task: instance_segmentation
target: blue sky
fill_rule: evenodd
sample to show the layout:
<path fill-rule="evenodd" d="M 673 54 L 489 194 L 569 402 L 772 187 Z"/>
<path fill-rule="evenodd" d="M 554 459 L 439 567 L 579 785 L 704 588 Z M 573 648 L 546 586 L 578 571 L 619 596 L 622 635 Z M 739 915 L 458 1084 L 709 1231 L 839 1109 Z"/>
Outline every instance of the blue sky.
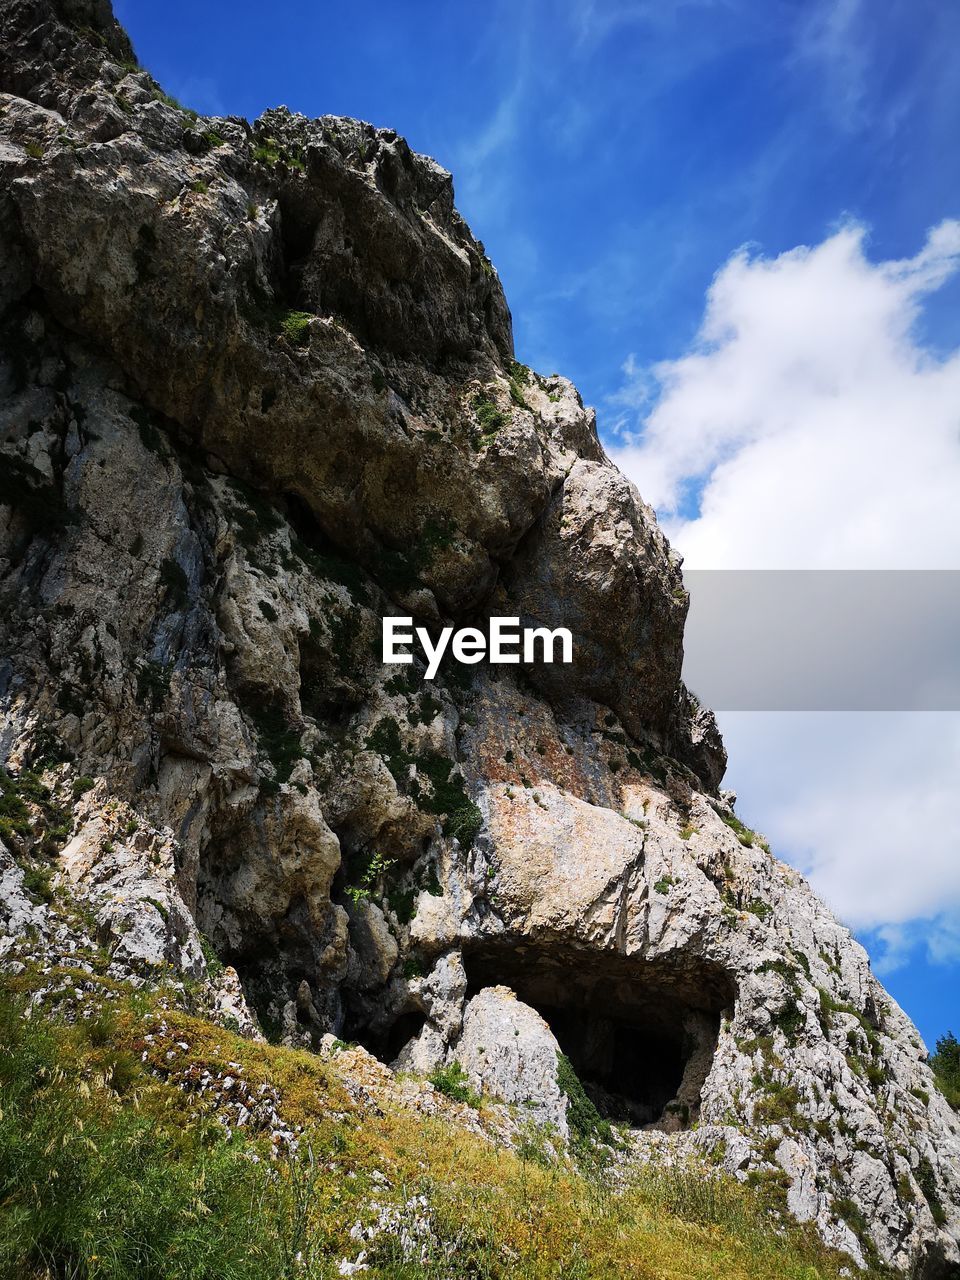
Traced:
<path fill-rule="evenodd" d="M 951 235 L 940 236 L 933 284 L 923 250 L 928 229 L 960 215 L 960 169 L 956 157 L 960 104 L 960 5 L 931 0 L 527 0 L 473 6 L 406 0 L 401 3 L 260 5 L 117 0 L 116 8 L 143 62 L 168 90 L 201 112 L 254 115 L 279 102 L 309 115 L 343 113 L 396 129 L 453 171 L 459 206 L 498 267 L 512 308 L 518 357 L 542 371 L 566 373 L 599 410 L 601 430 L 609 445 L 640 444 L 621 463 L 648 495 L 670 449 L 657 439 L 699 439 L 669 392 L 670 378 L 687 386 L 686 404 L 723 395 L 724 379 L 706 380 L 684 358 L 704 349 L 703 319 L 712 283 L 741 246 L 749 245 L 748 268 L 721 273 L 715 332 L 738 325 L 752 286 L 771 276 L 776 316 L 796 313 L 799 336 L 785 332 L 779 352 L 762 358 L 793 372 L 771 382 L 771 395 L 798 399 L 792 344 L 803 347 L 808 379 L 825 379 L 848 410 L 850 449 L 835 464 L 840 491 L 851 495 L 850 510 L 839 511 L 836 493 L 817 513 L 817 526 L 882 523 L 892 500 L 872 511 L 857 505 L 869 468 L 855 466 L 857 446 L 869 458 L 870 387 L 895 363 L 903 376 L 886 399 L 903 406 L 887 428 L 885 453 L 902 440 L 905 475 L 932 391 L 911 375 L 950 359 L 960 344 L 960 274 Z M 783 720 L 778 725 L 727 728 L 741 812 L 766 827 L 780 851 L 802 865 L 861 934 L 929 1045 L 951 1025 L 960 1033 L 960 890 L 948 876 L 960 860 L 960 826 L 921 833 L 927 858 L 893 845 L 877 861 L 891 882 L 891 901 L 859 914 L 855 889 L 805 848 L 786 798 L 777 808 L 764 761 L 779 752 L 822 824 L 823 842 L 841 802 L 851 830 L 864 830 L 895 776 L 918 773 L 903 795 L 931 813 L 957 774 L 937 773 L 957 742 L 955 722 L 916 739 L 930 743 L 930 760 L 896 756 L 905 734 L 891 722 L 888 754 L 875 757 L 876 789 L 827 803 L 825 796 L 845 764 L 878 749 L 875 721 L 842 735 L 848 754 L 820 773 L 793 746 L 800 735 Z M 812 280 L 833 315 L 860 289 L 868 316 L 890 304 L 875 332 L 866 324 L 840 375 L 802 333 L 830 327 L 806 298 Z M 688 464 L 686 497 L 663 502 L 673 538 L 690 557 L 709 479 Z M 897 908 L 904 862 L 929 881 L 906 918 Z M 947 523 L 916 534 L 915 568 L 931 544 L 954 546 Z M 872 303 L 871 287 L 901 279 L 903 259 L 911 259 L 908 285 Z M 815 261 L 778 258 L 801 245 L 826 246 Z M 953 431 L 948 391 L 940 390 L 943 440 Z M 865 846 L 849 865 L 860 876 L 872 855 Z M 960 528 L 948 501 L 926 503 Z M 799 563 L 786 532 L 777 544 Z M 727 442 L 725 457 L 743 448 L 740 438 Z M 767 538 L 777 502 L 763 531 L 742 537 Z M 718 545 L 715 524 L 699 528 Z M 867 567 L 884 567 L 877 547 Z"/>

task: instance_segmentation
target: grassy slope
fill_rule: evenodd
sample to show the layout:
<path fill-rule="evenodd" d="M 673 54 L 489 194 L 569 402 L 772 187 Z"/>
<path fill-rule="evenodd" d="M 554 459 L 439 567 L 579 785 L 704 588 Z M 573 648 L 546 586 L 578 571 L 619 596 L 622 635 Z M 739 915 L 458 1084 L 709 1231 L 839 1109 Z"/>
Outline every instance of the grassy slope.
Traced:
<path fill-rule="evenodd" d="M 727 1179 L 682 1171 L 640 1174 L 628 1190 L 616 1192 L 604 1175 L 520 1158 L 445 1120 L 405 1110 L 356 1109 L 339 1081 L 336 1067 L 310 1054 L 247 1042 L 202 1019 L 157 1007 L 157 997 L 116 993 L 112 1004 L 77 1028 L 24 1017 L 21 997 L 6 986 L 0 1005 L 0 1275 L 176 1280 L 337 1276 L 340 1260 L 354 1261 L 365 1246 L 370 1275 L 425 1280 L 473 1277 L 642 1278 L 697 1280 L 834 1280 L 844 1262 L 797 1229 L 781 1234 L 756 1194 Z M 248 1083 L 271 1082 L 279 1092 L 285 1121 L 304 1126 L 298 1156 L 268 1159 L 266 1139 L 236 1134 L 230 1139 L 195 1099 L 146 1070 L 166 1063 L 169 1050 L 217 1072 L 239 1062 Z M 379 1216 L 390 1224 L 370 1243 L 351 1238 L 349 1229 Z M 404 1227 L 415 1241 L 405 1258 L 399 1237 Z"/>

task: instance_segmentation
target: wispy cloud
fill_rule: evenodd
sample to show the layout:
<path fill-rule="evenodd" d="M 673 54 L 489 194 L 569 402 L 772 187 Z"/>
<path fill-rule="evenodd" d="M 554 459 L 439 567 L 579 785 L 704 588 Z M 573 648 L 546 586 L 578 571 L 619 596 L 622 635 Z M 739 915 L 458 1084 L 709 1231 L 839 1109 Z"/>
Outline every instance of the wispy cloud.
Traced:
<path fill-rule="evenodd" d="M 165 85 L 166 90 L 186 106 L 202 114 L 211 115 L 226 115 L 228 111 L 222 92 L 217 82 L 213 78 L 202 76 L 191 76 L 183 79 L 174 78 Z"/>
<path fill-rule="evenodd" d="M 812 71 L 820 78 L 822 100 L 841 127 L 851 131 L 861 127 L 867 120 L 865 104 L 869 66 L 869 40 L 861 29 L 863 0 L 818 0 L 810 8 L 806 19 L 800 28 L 796 51 L 802 74 Z"/>
<path fill-rule="evenodd" d="M 874 958 L 873 965 L 879 976 L 884 977 L 906 968 L 919 953 L 927 963 L 945 968 L 960 964 L 960 912 L 945 912 L 931 918 L 916 920 L 903 924 L 885 925 L 864 935 Z"/>
<path fill-rule="evenodd" d="M 741 7 L 740 0 L 622 0 L 619 4 L 612 0 L 579 0 L 568 8 L 568 18 L 579 48 L 591 52 L 619 30 L 628 27 L 642 25 L 661 30 L 678 22 L 695 20 L 690 11 L 709 9 L 734 10 Z"/>

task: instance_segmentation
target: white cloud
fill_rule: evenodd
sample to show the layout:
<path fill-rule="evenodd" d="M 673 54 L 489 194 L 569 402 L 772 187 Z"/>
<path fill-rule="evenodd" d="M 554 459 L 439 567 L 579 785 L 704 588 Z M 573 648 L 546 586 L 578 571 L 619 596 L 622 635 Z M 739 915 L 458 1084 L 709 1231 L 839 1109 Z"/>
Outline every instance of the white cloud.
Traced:
<path fill-rule="evenodd" d="M 919 254 L 906 260 L 871 262 L 863 226 L 847 223 L 815 248 L 800 247 L 771 260 L 742 249 L 719 271 L 708 292 L 704 318 L 693 350 L 649 371 L 630 359 L 612 409 L 634 426 L 611 454 L 655 506 L 689 568 L 960 568 L 960 350 L 938 355 L 917 337 L 924 300 L 960 269 L 960 223 L 948 220 L 932 230 Z M 960 812 L 955 781 L 960 774 L 960 716 L 946 713 L 726 713 L 719 717 L 730 755 L 729 783 L 738 789 L 743 819 L 767 831 L 777 852 L 801 868 L 840 916 L 857 929 L 871 931 L 880 969 L 894 969 L 922 944 L 932 962 L 960 962 Z"/>
<path fill-rule="evenodd" d="M 956 495 L 960 490 L 960 351 L 940 360 L 917 343 L 914 327 L 924 298 L 960 268 L 960 222 L 948 221 L 933 230 L 921 252 L 909 260 L 872 263 L 864 256 L 865 228 L 850 223 L 813 249 L 802 247 L 770 260 L 739 250 L 713 279 L 697 344 L 689 354 L 652 370 L 660 394 L 637 439 L 611 453 L 664 516 L 664 525 L 692 568 L 960 568 L 960 521 L 956 516 Z M 675 513 L 700 485 L 699 510 L 689 517 Z M 644 375 L 634 369 L 621 394 L 626 397 Z"/>
<path fill-rule="evenodd" d="M 719 717 L 731 758 L 730 783 L 739 790 L 741 816 L 770 835 L 776 849 L 812 879 L 819 893 L 852 928 L 880 930 L 885 950 L 899 957 L 917 938 L 909 922 L 927 920 L 932 960 L 960 959 L 960 847 L 956 782 L 960 772 L 960 717 L 952 713 L 727 713 Z"/>

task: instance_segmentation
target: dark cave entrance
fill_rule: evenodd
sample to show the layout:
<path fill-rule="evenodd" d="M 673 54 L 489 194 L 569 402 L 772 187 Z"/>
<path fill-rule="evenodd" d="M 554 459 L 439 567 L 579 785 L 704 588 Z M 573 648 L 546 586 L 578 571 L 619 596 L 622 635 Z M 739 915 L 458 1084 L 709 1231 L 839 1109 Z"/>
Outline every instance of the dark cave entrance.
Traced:
<path fill-rule="evenodd" d="M 426 1015 L 420 1011 L 413 1010 L 401 1014 L 392 1024 L 385 1036 L 376 1047 L 380 1049 L 379 1057 L 388 1064 L 394 1061 L 409 1042 L 418 1037 L 426 1024 Z"/>
<path fill-rule="evenodd" d="M 609 954 L 502 943 L 481 945 L 464 956 L 470 995 L 487 985 L 504 984 L 545 1019 L 597 1108 L 606 1118 L 633 1126 L 684 1127 L 697 1115 L 703 1086 L 714 1059 L 722 1011 L 732 1005 L 736 993 L 732 980 L 720 967 L 691 956 L 678 961 L 647 961 Z"/>

